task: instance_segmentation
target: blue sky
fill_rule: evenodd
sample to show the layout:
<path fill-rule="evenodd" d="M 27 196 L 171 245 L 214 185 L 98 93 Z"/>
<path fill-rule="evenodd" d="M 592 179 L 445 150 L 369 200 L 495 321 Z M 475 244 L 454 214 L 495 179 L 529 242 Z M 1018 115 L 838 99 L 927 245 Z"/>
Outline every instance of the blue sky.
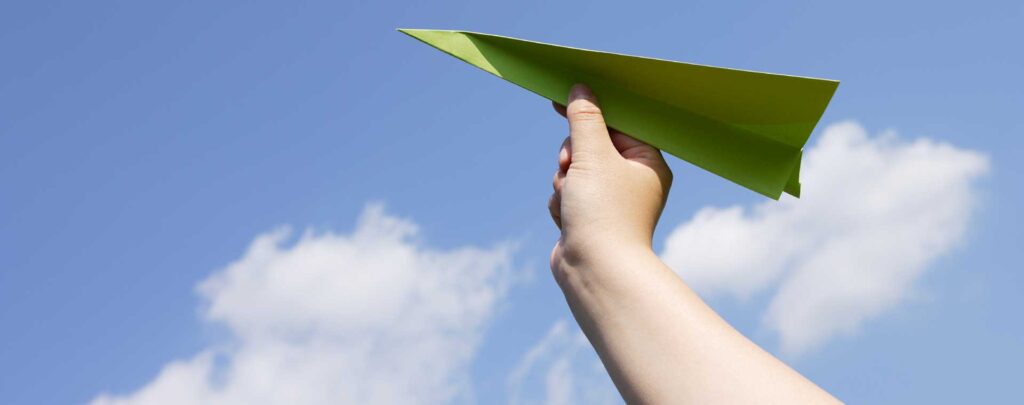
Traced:
<path fill-rule="evenodd" d="M 287 245 L 304 233 L 350 235 L 367 205 L 383 204 L 386 215 L 418 226 L 412 245 L 425 252 L 451 252 L 470 246 L 503 257 L 490 267 L 502 280 L 486 313 L 468 324 L 471 351 L 454 367 L 460 400 L 488 402 L 509 396 L 510 376 L 524 367 L 524 355 L 547 337 L 566 335 L 555 326 L 571 317 L 547 270 L 547 255 L 556 233 L 545 210 L 556 153 L 566 126 L 544 100 L 446 56 L 393 30 L 398 27 L 465 29 L 582 47 L 731 67 L 837 79 L 843 81 L 810 144 L 831 124 L 854 121 L 871 136 L 891 130 L 907 142 L 922 137 L 983 157 L 988 170 L 935 192 L 935 201 L 971 194 L 965 228 L 920 264 L 906 296 L 818 346 L 797 355 L 783 354 L 796 368 L 843 399 L 856 403 L 995 401 L 1015 395 L 1024 353 L 1021 241 L 1021 169 L 1024 53 L 1019 52 L 1024 7 L 1018 2 L 961 5 L 905 2 L 657 3 L 524 1 L 515 3 L 453 2 L 422 4 L 355 2 L 145 4 L 138 2 L 28 2 L 0 5 L 0 247 L 0 393 L 4 403 L 83 403 L 102 393 L 128 394 L 148 385 L 166 364 L 232 341 L 232 330 L 217 322 L 197 285 L 244 257 L 253 239 L 286 225 L 295 230 Z M 695 213 L 705 207 L 763 205 L 763 197 L 673 159 L 676 181 L 654 244 L 662 251 L 671 232 L 691 225 Z M 744 333 L 780 354 L 779 337 L 763 317 L 774 287 L 765 287 L 745 298 L 709 294 L 710 302 Z M 525 377 L 522 397 L 543 397 L 542 376 Z"/>

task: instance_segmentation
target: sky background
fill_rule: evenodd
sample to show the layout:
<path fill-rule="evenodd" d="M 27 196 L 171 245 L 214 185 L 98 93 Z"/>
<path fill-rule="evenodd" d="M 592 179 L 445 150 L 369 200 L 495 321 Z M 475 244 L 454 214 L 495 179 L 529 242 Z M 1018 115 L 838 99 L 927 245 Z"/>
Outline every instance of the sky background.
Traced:
<path fill-rule="evenodd" d="M 686 265 L 688 236 L 724 231 L 723 242 L 786 240 L 791 228 L 762 229 L 764 223 L 798 224 L 801 242 L 762 283 L 740 286 L 761 268 L 743 263 L 676 270 L 713 286 L 698 291 L 737 328 L 834 394 L 851 403 L 999 402 L 1017 396 L 1024 355 L 1021 187 L 1024 90 L 1024 6 L 1019 2 L 980 2 L 958 6 L 928 2 L 748 2 L 422 2 L 53 2 L 3 3 L 0 14 L 0 402 L 18 404 L 190 401 L 260 398 L 296 402 L 295 392 L 328 396 L 301 398 L 302 403 L 415 399 L 427 402 L 588 402 L 614 398 L 547 270 L 548 253 L 557 235 L 545 208 L 565 124 L 544 100 L 395 32 L 398 27 L 472 30 L 574 46 L 721 66 L 836 79 L 843 82 L 810 141 L 835 140 L 819 149 L 818 177 L 805 165 L 804 199 L 775 202 L 672 158 L 675 183 L 654 244 L 670 264 Z M 831 276 L 834 263 L 842 263 L 843 285 L 867 286 L 848 312 L 811 311 L 800 298 L 823 290 L 800 274 Z M 259 360 L 283 346 L 309 374 L 293 385 L 277 384 L 287 361 L 262 369 Z M 856 210 L 869 202 L 899 208 L 917 227 Z M 814 255 L 820 241 L 832 241 L 851 250 L 830 262 Z M 762 258 L 738 242 L 729 250 L 758 263 Z M 302 362 L 320 356 L 339 363 L 308 367 Z M 242 377 L 247 370 L 266 370 L 265 379 Z M 179 364 L 180 381 L 160 372 Z M 319 280 L 338 289 L 310 293 Z M 864 156 L 877 159 L 878 165 L 858 166 Z M 733 205 L 747 216 L 728 217 Z"/>

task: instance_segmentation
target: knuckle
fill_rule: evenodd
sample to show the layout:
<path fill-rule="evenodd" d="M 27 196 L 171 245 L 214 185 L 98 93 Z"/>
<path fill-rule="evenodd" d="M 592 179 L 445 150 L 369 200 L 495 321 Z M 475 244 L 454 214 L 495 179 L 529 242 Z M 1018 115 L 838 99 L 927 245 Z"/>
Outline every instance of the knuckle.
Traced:
<path fill-rule="evenodd" d="M 589 149 L 583 149 L 574 153 L 572 163 L 569 165 L 568 172 L 587 172 L 596 170 L 606 159 L 605 155 Z"/>
<path fill-rule="evenodd" d="M 568 112 L 574 119 L 581 120 L 593 120 L 602 119 L 602 111 L 597 105 L 587 102 L 577 102 L 570 105 Z"/>
<path fill-rule="evenodd" d="M 662 182 L 664 189 L 670 189 L 674 181 L 674 175 L 671 169 L 666 166 L 665 167 L 661 177 Z"/>

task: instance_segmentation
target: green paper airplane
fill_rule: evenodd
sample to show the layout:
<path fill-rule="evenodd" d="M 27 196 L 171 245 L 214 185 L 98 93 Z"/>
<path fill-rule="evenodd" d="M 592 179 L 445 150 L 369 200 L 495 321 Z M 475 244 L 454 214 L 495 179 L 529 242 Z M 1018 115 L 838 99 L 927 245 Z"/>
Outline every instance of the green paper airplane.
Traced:
<path fill-rule="evenodd" d="M 487 34 L 459 31 L 399 29 L 404 33 L 479 68 L 565 106 L 570 87 L 577 82 L 587 84 L 598 97 L 608 125 L 704 169 L 771 198 L 778 199 L 783 191 L 799 198 L 800 193 L 799 172 L 802 149 L 828 104 L 838 85 L 836 81 L 723 68 L 566 47 Z"/>

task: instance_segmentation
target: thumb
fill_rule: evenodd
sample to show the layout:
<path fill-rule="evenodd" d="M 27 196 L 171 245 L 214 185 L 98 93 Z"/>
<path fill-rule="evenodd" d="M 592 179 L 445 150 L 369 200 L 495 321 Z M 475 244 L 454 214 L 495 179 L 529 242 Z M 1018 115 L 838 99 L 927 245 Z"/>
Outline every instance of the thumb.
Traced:
<path fill-rule="evenodd" d="M 605 122 L 595 96 L 588 87 L 582 84 L 576 84 L 571 88 L 566 109 L 566 116 L 569 122 L 571 143 L 574 156 L 603 155 L 615 151 Z"/>

